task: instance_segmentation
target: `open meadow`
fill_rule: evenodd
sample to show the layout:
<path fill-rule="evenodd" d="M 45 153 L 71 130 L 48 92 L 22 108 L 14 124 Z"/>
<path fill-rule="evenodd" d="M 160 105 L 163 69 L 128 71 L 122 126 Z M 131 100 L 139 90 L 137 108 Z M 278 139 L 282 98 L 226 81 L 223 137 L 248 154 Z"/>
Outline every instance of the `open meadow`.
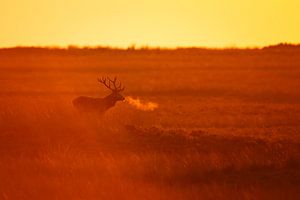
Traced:
<path fill-rule="evenodd" d="M 80 48 L 72 47 L 68 49 L 26 48 L 0 49 L 0 199 L 173 199 L 300 199 L 300 47 L 282 45 L 260 49 L 198 49 L 194 48 L 169 50 L 165 49 L 140 49 Z M 117 77 L 126 88 L 122 93 L 126 100 L 117 104 L 103 115 L 78 113 L 71 101 L 78 96 L 104 97 L 110 92 L 96 81 L 101 76 Z M 143 105 L 149 103 L 156 105 L 152 110 L 142 109 L 128 102 L 128 98 L 142 101 Z"/>

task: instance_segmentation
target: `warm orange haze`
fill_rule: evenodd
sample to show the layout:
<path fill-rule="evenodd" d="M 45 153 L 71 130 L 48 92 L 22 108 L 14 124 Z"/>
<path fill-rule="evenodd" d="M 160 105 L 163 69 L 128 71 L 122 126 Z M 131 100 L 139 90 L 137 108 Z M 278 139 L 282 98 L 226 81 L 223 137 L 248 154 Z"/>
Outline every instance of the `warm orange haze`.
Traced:
<path fill-rule="evenodd" d="M 56 49 L 26 48 L 4 49 L 0 50 L 0 198 L 5 199 L 299 199 L 300 179 L 300 92 L 300 46 L 281 45 L 262 49 L 231 49 L 225 50 L 191 49 L 163 50 L 155 49 L 127 50 L 103 48 L 93 49 Z"/>
<path fill-rule="evenodd" d="M 1 17 L 0 22 L 1 27 L 0 40 L 0 47 L 25 46 L 67 46 L 71 44 L 95 46 L 100 45 L 119 47 L 125 47 L 135 44 L 139 46 L 155 46 L 166 47 L 189 46 L 224 47 L 236 46 L 240 47 L 253 46 L 264 46 L 282 42 L 295 43 L 300 43 L 300 16 L 299 12 L 300 0 L 253 0 L 249 1 L 233 0 L 141 0 L 113 0 L 109 1 L 99 0 L 44 0 L 40 1 L 34 0 L 12 0 L 6 1 L 2 0 L 0 8 Z"/>
<path fill-rule="evenodd" d="M 294 0 L 213 1 L 203 0 L 158 1 L 118 0 L 105 1 L 95 0 L 53 0 L 33 1 L 10 0 L 1 2 L 0 35 L 0 200 L 21 199 L 55 199 L 59 200 L 74 199 L 133 200 L 150 199 L 170 200 L 225 199 L 263 199 L 300 199 L 300 44 L 300 17 L 299 13 L 300 1 Z"/>

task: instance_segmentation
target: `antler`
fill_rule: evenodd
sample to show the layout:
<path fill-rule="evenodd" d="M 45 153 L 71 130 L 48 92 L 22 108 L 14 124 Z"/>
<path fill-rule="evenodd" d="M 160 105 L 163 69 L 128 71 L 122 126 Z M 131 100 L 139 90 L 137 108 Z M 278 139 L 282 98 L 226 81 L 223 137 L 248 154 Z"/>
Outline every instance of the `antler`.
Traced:
<path fill-rule="evenodd" d="M 99 78 L 98 77 L 98 81 L 106 86 L 106 87 L 114 92 L 120 92 L 124 90 L 125 89 L 124 85 L 122 88 L 122 85 L 120 81 L 119 82 L 118 84 L 117 81 L 117 77 L 113 77 L 115 78 L 113 80 L 108 77 L 107 78 L 103 77 Z M 112 82 L 112 86 L 111 85 Z M 111 87 L 113 86 L 113 88 Z"/>

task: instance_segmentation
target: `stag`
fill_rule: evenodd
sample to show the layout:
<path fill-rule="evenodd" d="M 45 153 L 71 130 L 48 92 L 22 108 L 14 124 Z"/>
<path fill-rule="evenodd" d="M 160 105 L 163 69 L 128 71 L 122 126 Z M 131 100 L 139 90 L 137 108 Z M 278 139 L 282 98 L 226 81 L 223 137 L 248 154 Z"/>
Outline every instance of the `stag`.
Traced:
<path fill-rule="evenodd" d="M 102 78 L 98 78 L 98 82 L 102 84 L 109 89 L 112 93 L 107 96 L 103 98 L 97 98 L 82 96 L 80 96 L 74 99 L 72 103 L 73 103 L 74 107 L 81 112 L 90 112 L 103 114 L 109 109 L 113 107 L 117 102 L 118 101 L 122 101 L 126 99 L 119 93 L 123 91 L 124 91 L 125 87 L 123 86 L 122 85 L 120 81 L 117 81 L 117 78 L 111 79 L 109 77 L 105 78 L 106 77 L 100 77 Z"/>

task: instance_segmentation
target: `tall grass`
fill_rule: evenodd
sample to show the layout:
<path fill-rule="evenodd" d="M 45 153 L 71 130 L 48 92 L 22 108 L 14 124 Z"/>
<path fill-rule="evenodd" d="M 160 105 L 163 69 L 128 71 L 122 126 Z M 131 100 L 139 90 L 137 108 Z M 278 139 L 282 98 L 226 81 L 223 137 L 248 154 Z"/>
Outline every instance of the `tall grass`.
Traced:
<path fill-rule="evenodd" d="M 295 65 L 300 61 L 290 54 L 281 55 L 255 52 L 225 54 L 213 52 L 207 54 L 187 53 L 177 54 L 165 52 L 117 52 L 113 54 L 102 53 L 97 56 L 91 53 L 79 55 L 57 54 L 47 53 L 34 58 L 26 54 L 8 55 L 0 57 L 1 82 L 0 103 L 0 199 L 300 199 L 300 150 L 299 135 L 300 113 L 299 94 L 296 89 L 300 82 L 298 78 L 299 70 Z M 139 99 L 143 102 L 155 102 L 159 106 L 153 110 L 138 110 L 125 102 L 119 103 L 103 116 L 77 113 L 71 103 L 72 99 L 79 95 L 102 96 L 106 94 L 96 82 L 97 74 L 119 74 L 126 87 L 125 94 Z"/>

